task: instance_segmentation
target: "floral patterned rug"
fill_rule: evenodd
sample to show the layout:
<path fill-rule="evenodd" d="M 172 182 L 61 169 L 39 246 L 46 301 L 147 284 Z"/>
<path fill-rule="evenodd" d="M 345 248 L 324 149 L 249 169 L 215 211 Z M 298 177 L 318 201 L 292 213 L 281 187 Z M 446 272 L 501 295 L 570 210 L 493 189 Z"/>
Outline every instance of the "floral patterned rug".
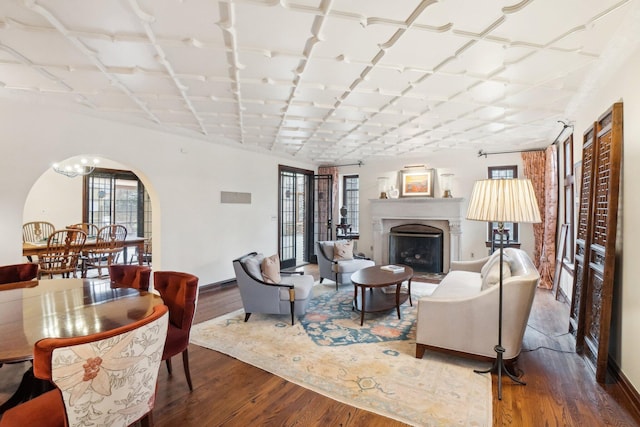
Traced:
<path fill-rule="evenodd" d="M 395 309 L 385 312 L 365 313 L 365 322 L 361 328 L 360 323 L 360 312 L 352 310 L 353 292 L 342 288 L 339 292 L 318 291 L 308 306 L 306 315 L 299 320 L 309 336 L 317 345 L 326 346 L 335 346 L 368 343 L 396 340 L 407 340 L 412 329 L 415 325 L 416 307 L 410 306 L 408 301 L 401 306 L 401 319 L 398 319 Z"/>
<path fill-rule="evenodd" d="M 334 283 L 314 286 L 314 296 L 306 315 L 291 325 L 289 316 L 253 314 L 247 323 L 244 322 L 244 310 L 239 310 L 192 327 L 190 342 L 228 355 L 277 375 L 287 380 L 341 402 L 417 426 L 490 426 L 492 422 L 491 376 L 475 374 L 472 369 L 486 369 L 486 364 L 427 351 L 422 359 L 415 359 L 415 322 L 417 298 L 422 294 L 429 293 L 431 289 L 412 284 L 413 308 L 405 301 L 401 311 L 402 319 L 398 321 L 396 311 L 366 314 L 364 325 L 360 328 L 360 313 L 351 309 L 352 289 L 342 288 L 336 293 Z"/>

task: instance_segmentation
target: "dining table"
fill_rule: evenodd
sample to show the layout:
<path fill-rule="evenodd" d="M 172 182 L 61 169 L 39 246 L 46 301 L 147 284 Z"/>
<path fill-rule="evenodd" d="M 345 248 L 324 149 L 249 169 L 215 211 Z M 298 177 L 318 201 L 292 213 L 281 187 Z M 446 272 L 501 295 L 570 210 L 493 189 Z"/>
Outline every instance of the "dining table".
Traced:
<path fill-rule="evenodd" d="M 108 331 L 137 321 L 151 314 L 153 307 L 164 303 L 159 294 L 125 287 L 106 279 L 69 278 L 71 279 L 43 279 L 0 285 L 0 364 L 33 361 L 34 344 L 39 340 L 46 337 L 58 337 L 65 338 L 89 335 Z M 7 409 L 38 394 L 38 383 L 30 367 L 25 374 L 15 394 L 0 406 L 0 415 Z"/>
<path fill-rule="evenodd" d="M 47 239 L 43 239 L 42 241 L 36 242 L 23 242 L 23 256 L 28 257 L 38 256 L 39 255 L 47 252 Z M 133 236 L 127 236 L 124 241 L 123 248 L 124 259 L 128 261 L 128 248 L 132 247 L 136 248 L 139 254 L 143 254 L 145 242 L 147 239 L 143 237 Z M 95 249 L 97 245 L 97 240 L 95 236 L 88 236 L 82 250 L 88 250 Z M 138 255 L 138 264 L 143 265 L 144 257 Z"/>

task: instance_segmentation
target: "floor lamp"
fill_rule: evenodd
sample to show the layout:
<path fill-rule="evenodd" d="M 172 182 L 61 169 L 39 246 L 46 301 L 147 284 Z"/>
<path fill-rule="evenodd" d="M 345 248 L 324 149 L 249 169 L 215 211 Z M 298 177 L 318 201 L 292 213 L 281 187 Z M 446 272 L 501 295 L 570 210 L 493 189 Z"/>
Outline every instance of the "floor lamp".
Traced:
<path fill-rule="evenodd" d="M 531 181 L 527 179 L 488 179 L 475 182 L 469 205 L 466 218 L 472 220 L 498 223 L 498 232 L 500 236 L 499 297 L 498 330 L 498 342 L 494 349 L 497 356 L 491 369 L 474 372 L 485 373 L 497 371 L 498 379 L 498 400 L 502 399 L 502 376 L 503 372 L 516 383 L 524 385 L 526 384 L 509 371 L 504 364 L 503 355 L 506 350 L 502 346 L 503 302 L 503 260 L 504 238 L 504 223 L 537 223 L 541 222 L 539 210 Z"/>

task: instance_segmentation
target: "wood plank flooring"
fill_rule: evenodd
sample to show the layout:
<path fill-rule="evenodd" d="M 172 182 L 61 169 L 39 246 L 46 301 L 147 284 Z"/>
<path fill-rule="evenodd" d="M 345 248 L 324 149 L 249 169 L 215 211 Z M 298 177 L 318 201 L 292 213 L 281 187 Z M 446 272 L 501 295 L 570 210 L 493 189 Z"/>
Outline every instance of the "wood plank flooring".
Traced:
<path fill-rule="evenodd" d="M 173 357 L 173 375 L 169 377 L 165 367 L 161 367 L 154 417 L 157 427 L 228 426 L 403 426 L 399 422 L 337 402 L 254 367 L 214 351 L 191 345 L 189 351 L 194 391 L 190 393 L 184 376 L 181 357 Z M 599 386 L 581 358 L 573 352 L 573 340 L 566 332 L 568 321 L 568 305 L 555 301 L 550 291 L 538 290 L 524 341 L 525 351 L 521 355 L 515 367 L 523 370 L 526 386 L 516 385 L 507 378 L 503 380 L 503 400 L 497 401 L 497 382 L 494 374 L 493 389 L 494 426 L 640 426 L 640 417 L 622 402 L 620 386 L 613 384 Z M 202 292 L 199 299 L 195 322 L 202 322 L 242 307 L 238 290 L 233 284 Z M 17 377 L 3 374 L 6 367 L 0 368 L 0 391 L 10 390 Z M 305 267 L 306 271 L 317 276 L 317 265 Z"/>

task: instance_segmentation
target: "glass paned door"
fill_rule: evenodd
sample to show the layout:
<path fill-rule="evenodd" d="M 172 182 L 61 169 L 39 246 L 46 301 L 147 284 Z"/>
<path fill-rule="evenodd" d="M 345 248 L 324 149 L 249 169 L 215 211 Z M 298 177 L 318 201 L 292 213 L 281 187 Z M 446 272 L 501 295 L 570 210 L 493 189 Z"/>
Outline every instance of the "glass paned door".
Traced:
<path fill-rule="evenodd" d="M 126 226 L 128 236 L 151 237 L 151 219 L 152 215 L 150 198 L 142 183 L 134 173 L 127 171 L 97 169 L 90 175 L 85 177 L 84 185 L 85 187 L 83 201 L 84 205 L 83 212 L 83 222 L 95 224 L 98 228 L 112 224 L 118 224 Z"/>
<path fill-rule="evenodd" d="M 328 175 L 315 175 L 311 171 L 280 166 L 279 177 L 279 251 L 282 269 L 300 265 L 306 262 L 316 262 L 314 253 L 315 243 L 319 240 L 330 240 L 332 236 L 331 228 L 332 190 L 332 177 Z"/>
<path fill-rule="evenodd" d="M 311 253 L 310 262 L 317 263 L 317 258 L 315 251 L 315 243 L 319 241 L 332 240 L 334 235 L 332 231 L 333 225 L 332 215 L 333 209 L 333 177 L 330 175 L 314 175 L 314 182 L 313 201 L 314 205 L 313 214 L 313 240 L 311 244 L 310 253 Z"/>
<path fill-rule="evenodd" d="M 281 169 L 280 174 L 279 199 L 280 203 L 279 212 L 279 224 L 280 246 L 279 250 L 282 268 L 291 267 L 297 265 L 297 240 L 296 238 L 297 212 L 296 177 L 297 175 L 295 171 Z"/>

